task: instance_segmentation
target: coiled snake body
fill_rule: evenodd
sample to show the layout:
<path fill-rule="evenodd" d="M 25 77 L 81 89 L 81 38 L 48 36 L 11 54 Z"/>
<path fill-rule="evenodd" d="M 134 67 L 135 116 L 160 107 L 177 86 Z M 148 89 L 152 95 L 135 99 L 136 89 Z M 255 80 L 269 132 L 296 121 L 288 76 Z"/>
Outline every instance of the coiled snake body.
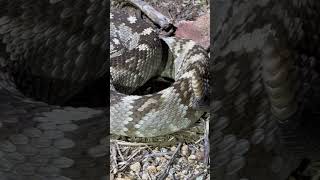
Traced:
<path fill-rule="evenodd" d="M 38 99 L 56 103 L 62 103 L 87 84 L 103 76 L 108 65 L 106 61 L 107 38 L 105 38 L 107 26 L 107 1 L 35 0 L 27 1 L 5 0 L 0 2 L 0 36 L 1 42 L 0 75 L 0 179 L 20 180 L 57 179 L 105 179 L 106 148 L 104 142 L 107 113 L 101 109 L 54 106 L 27 98 L 16 88 L 19 86 Z M 299 66 L 301 52 L 319 58 L 316 47 L 320 44 L 316 36 L 312 36 L 320 29 L 317 25 L 319 3 L 315 0 L 297 1 L 275 1 L 271 0 L 241 1 L 230 0 L 226 1 L 215 1 L 213 14 L 214 42 L 211 49 L 214 66 L 210 66 L 212 74 L 213 104 L 210 138 L 210 151 L 214 156 L 212 164 L 214 178 L 220 180 L 238 179 L 263 180 L 284 180 L 303 157 L 319 160 L 319 146 L 313 133 L 317 126 L 305 129 L 301 128 L 301 121 L 291 117 L 300 111 L 304 93 L 301 82 L 309 83 L 306 77 L 311 68 L 306 66 L 307 73 L 300 73 L 304 66 Z M 114 69 L 110 69 L 112 75 L 111 98 L 110 102 L 113 108 L 111 124 L 113 131 L 123 135 L 144 136 L 154 136 L 173 132 L 188 126 L 199 117 L 198 111 L 207 90 L 204 53 L 191 42 L 172 38 L 163 38 L 176 56 L 175 83 L 167 89 L 151 95 L 139 96 L 128 96 L 120 92 L 131 92 L 146 81 L 139 73 L 131 74 L 138 67 L 146 68 L 143 77 L 150 77 L 161 73 L 152 68 L 161 64 L 157 61 L 130 63 L 132 57 L 121 62 L 121 58 L 117 58 L 122 48 L 110 49 Z M 149 38 L 150 44 L 141 40 L 135 41 L 144 34 L 150 36 L 153 31 L 148 28 L 129 30 L 130 22 L 136 22 L 135 18 L 127 17 L 122 30 L 132 35 L 124 34 L 120 38 L 109 39 L 115 48 L 123 39 L 130 38 L 124 48 L 132 49 L 142 56 L 156 57 L 162 53 L 143 50 L 160 44 Z M 123 70 L 125 76 L 116 73 L 122 70 L 116 65 L 129 61 L 127 70 Z M 116 22 L 115 29 L 119 30 L 122 22 Z M 121 115 L 117 116 L 120 107 L 124 107 Z M 125 81 L 129 77 L 130 81 L 123 84 L 118 82 Z M 115 30 L 114 38 L 120 35 Z M 310 50 L 303 49 L 310 44 Z M 168 115 L 163 112 L 172 109 Z"/>
<path fill-rule="evenodd" d="M 108 25 L 106 11 L 107 1 L 38 1 L 33 2 L 3 1 L 0 7 L 5 7 L 9 12 L 1 12 L 0 27 L 1 46 L 0 97 L 0 178 L 16 180 L 61 179 L 102 179 L 106 177 L 105 165 L 107 152 L 105 143 L 107 134 L 106 130 L 107 114 L 103 108 L 81 108 L 51 105 L 28 98 L 24 94 L 34 97 L 39 100 L 55 104 L 62 104 L 66 102 L 85 87 L 98 79 L 104 78 L 108 64 L 106 56 L 107 44 L 106 30 Z M 139 32 L 139 27 L 149 27 L 141 23 L 134 24 L 134 30 L 128 24 L 135 22 L 138 18 L 130 16 L 121 16 L 115 12 L 111 14 L 110 49 L 112 82 L 110 91 L 110 117 L 111 133 L 140 136 L 155 136 L 174 132 L 189 126 L 200 117 L 202 113 L 194 110 L 201 107 L 203 99 L 207 94 L 208 88 L 207 53 L 191 41 L 179 40 L 172 38 L 164 38 L 176 56 L 175 71 L 174 77 L 176 81 L 171 87 L 158 93 L 144 96 L 129 96 L 116 91 L 115 88 L 128 92 L 146 82 L 148 78 L 158 74 L 162 63 L 160 41 L 155 35 L 154 29 L 146 28 Z M 130 61 L 138 57 L 137 62 L 130 64 Z M 121 61 L 126 60 L 127 69 Z M 133 70 L 142 73 L 130 74 Z M 22 89 L 24 95 L 17 89 Z M 126 46 L 125 50 L 119 46 Z M 118 72 L 125 72 L 119 76 Z M 128 54 L 121 55 L 124 51 Z"/>
<path fill-rule="evenodd" d="M 171 86 L 159 92 L 153 94 L 141 96 L 135 95 L 128 96 L 111 89 L 110 96 L 110 127 L 111 133 L 123 135 L 146 137 L 150 137 L 168 134 L 187 128 L 200 118 L 203 113 L 200 108 L 209 94 L 208 75 L 208 59 L 206 51 L 192 41 L 166 37 L 163 39 L 170 48 L 175 59 L 173 64 L 174 70 L 172 77 L 176 80 Z M 110 46 L 112 84 L 123 92 L 129 92 L 144 84 L 147 80 L 156 75 L 163 69 L 164 64 L 161 57 L 162 53 L 160 40 L 155 34 L 155 30 L 148 25 L 140 18 L 133 15 L 128 16 L 123 12 L 111 12 L 111 18 L 110 35 L 111 39 Z M 118 17 L 116 21 L 112 21 L 114 17 Z"/>
<path fill-rule="evenodd" d="M 50 0 L 10 1 L 0 1 L 0 106 L 0 179 L 11 180 L 37 180 L 70 179 L 89 180 L 106 179 L 106 161 L 107 157 L 106 140 L 107 115 L 104 108 L 92 108 L 49 105 L 45 101 L 55 104 L 63 103 L 84 87 L 87 83 L 95 80 L 103 75 L 102 69 L 108 68 L 106 58 L 107 41 L 106 30 L 108 26 L 107 1 L 54 1 Z M 37 101 L 27 97 L 19 91 L 18 87 L 26 94 L 32 95 Z"/>

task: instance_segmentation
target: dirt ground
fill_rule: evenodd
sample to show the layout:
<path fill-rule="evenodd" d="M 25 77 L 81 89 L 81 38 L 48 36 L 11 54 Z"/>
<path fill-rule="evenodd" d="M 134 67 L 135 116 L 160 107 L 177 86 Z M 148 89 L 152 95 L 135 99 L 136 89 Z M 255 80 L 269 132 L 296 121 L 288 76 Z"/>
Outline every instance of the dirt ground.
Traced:
<path fill-rule="evenodd" d="M 110 151 L 110 179 L 121 180 L 126 180 L 141 179 L 146 180 L 161 179 L 165 180 L 182 179 L 192 179 L 201 180 L 210 179 L 209 170 L 209 164 L 208 123 L 209 115 L 206 115 L 192 128 L 183 132 L 163 137 L 151 138 L 128 138 L 116 136 L 111 136 Z M 175 1 L 165 0 L 160 1 L 154 0 L 144 0 L 166 16 L 172 19 L 174 24 L 176 25 L 183 21 L 193 21 L 201 16 L 209 14 L 209 3 L 205 0 L 179 0 Z M 181 32 L 186 36 L 192 36 L 187 33 Z M 209 19 L 207 19 L 206 25 L 209 25 Z M 209 35 L 206 40 L 209 41 Z M 203 42 L 203 35 L 201 40 Z"/>
<path fill-rule="evenodd" d="M 171 18 L 177 22 L 184 20 L 195 20 L 196 18 L 209 12 L 209 1 L 205 0 L 175 0 L 177 1 L 164 0 L 160 1 L 156 0 L 144 0 L 147 2 L 166 16 Z"/>

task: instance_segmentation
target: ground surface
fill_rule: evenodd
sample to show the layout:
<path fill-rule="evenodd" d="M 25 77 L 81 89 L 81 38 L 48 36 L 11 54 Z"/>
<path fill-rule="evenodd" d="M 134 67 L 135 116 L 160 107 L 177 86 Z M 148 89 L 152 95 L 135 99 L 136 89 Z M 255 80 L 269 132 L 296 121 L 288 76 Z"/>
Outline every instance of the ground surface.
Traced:
<path fill-rule="evenodd" d="M 141 179 L 195 179 L 199 180 L 206 179 L 210 179 L 208 172 L 208 151 L 209 147 L 208 142 L 208 122 L 203 119 L 209 119 L 206 115 L 196 126 L 187 131 L 173 135 L 150 139 L 114 137 L 111 138 L 110 149 L 110 179 L 122 180 Z M 208 49 L 209 43 L 209 5 L 207 1 L 199 0 L 179 0 L 175 1 L 165 0 L 160 1 L 152 0 L 146 0 L 156 9 L 168 17 L 172 18 L 174 24 L 178 26 L 177 32 L 177 36 L 193 38 Z M 198 17 L 202 17 L 202 22 L 194 24 L 193 22 L 184 22 L 187 21 L 195 21 Z M 192 31 L 182 31 L 188 29 Z M 184 27 L 179 28 L 180 25 Z"/>

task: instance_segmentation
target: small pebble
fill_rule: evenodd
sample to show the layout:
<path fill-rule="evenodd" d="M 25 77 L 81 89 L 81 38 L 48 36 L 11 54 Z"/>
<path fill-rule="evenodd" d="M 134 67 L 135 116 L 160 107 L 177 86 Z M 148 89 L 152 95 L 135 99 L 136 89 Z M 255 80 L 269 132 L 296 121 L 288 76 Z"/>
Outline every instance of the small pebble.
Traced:
<path fill-rule="evenodd" d="M 114 167 L 113 172 L 115 175 L 118 171 L 118 169 L 116 168 L 115 169 Z"/>
<path fill-rule="evenodd" d="M 188 161 L 191 162 L 191 163 L 196 161 L 197 159 L 198 158 L 194 155 L 190 155 L 188 158 Z"/>
<path fill-rule="evenodd" d="M 184 156 L 188 156 L 189 154 L 189 149 L 188 145 L 183 145 L 181 149 L 181 154 Z"/>
<path fill-rule="evenodd" d="M 175 148 L 177 147 L 173 146 L 169 149 L 173 152 L 177 149 Z"/>
<path fill-rule="evenodd" d="M 130 164 L 130 169 L 135 172 L 139 172 L 141 170 L 141 166 L 139 162 L 137 162 L 135 163 L 131 165 Z"/>
<path fill-rule="evenodd" d="M 198 151 L 200 152 L 196 152 L 196 154 L 195 154 L 197 158 L 197 160 L 203 160 L 204 158 L 204 152 L 202 151 Z"/>
<path fill-rule="evenodd" d="M 156 167 L 152 165 L 148 167 L 147 166 L 147 171 L 151 174 L 156 174 L 158 172 Z"/>
<path fill-rule="evenodd" d="M 160 151 L 164 153 L 168 152 L 168 149 L 164 148 L 163 149 L 162 147 Z"/>
<path fill-rule="evenodd" d="M 183 170 L 182 173 L 182 174 L 187 175 L 188 173 L 188 171 L 187 170 Z"/>
<path fill-rule="evenodd" d="M 141 178 L 144 180 L 148 180 L 149 179 L 148 175 L 144 173 Z"/>

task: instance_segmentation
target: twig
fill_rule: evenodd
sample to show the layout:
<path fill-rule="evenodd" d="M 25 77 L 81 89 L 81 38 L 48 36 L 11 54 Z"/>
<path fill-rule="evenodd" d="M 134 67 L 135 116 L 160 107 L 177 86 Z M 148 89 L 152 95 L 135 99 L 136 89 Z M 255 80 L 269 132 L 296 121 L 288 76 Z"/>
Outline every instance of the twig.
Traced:
<path fill-rule="evenodd" d="M 174 153 L 172 152 L 160 152 L 158 153 L 154 153 L 145 155 L 144 158 L 155 157 L 163 156 L 168 155 L 170 155 Z"/>
<path fill-rule="evenodd" d="M 111 143 L 118 143 L 119 145 L 128 146 L 147 146 L 148 144 L 146 143 L 142 143 L 128 142 L 117 140 L 110 140 Z"/>
<path fill-rule="evenodd" d="M 177 147 L 173 154 L 171 159 L 170 159 L 164 172 L 158 179 L 160 180 L 164 180 L 168 175 L 170 169 L 172 165 L 178 151 L 180 150 L 182 143 L 180 142 Z"/>
<path fill-rule="evenodd" d="M 141 0 L 126 0 L 138 8 L 149 17 L 152 21 L 158 25 L 163 29 L 167 29 L 171 27 L 172 26 L 171 21 L 170 19 L 162 14 L 156 10 L 151 6 L 145 2 Z"/>
<path fill-rule="evenodd" d="M 125 168 L 129 166 L 130 162 L 132 162 L 133 158 L 139 153 L 142 152 L 140 151 L 144 149 L 147 147 L 142 147 L 138 149 L 137 148 L 135 152 L 132 153 L 134 154 L 131 154 L 127 160 L 122 163 L 122 164 L 125 163 L 121 168 L 120 170 L 119 168 L 119 171 L 123 171 Z"/>
<path fill-rule="evenodd" d="M 204 137 L 200 137 L 195 143 L 196 144 L 200 143 L 203 139 L 204 141 Z"/>
<path fill-rule="evenodd" d="M 124 158 L 119 147 L 118 143 L 115 143 L 118 153 L 122 160 L 123 162 L 124 160 Z"/>
<path fill-rule="evenodd" d="M 111 149 L 111 154 L 113 161 L 114 166 L 111 171 L 114 171 L 112 170 L 117 169 L 118 165 L 117 163 L 116 152 L 115 146 L 112 146 Z"/>

